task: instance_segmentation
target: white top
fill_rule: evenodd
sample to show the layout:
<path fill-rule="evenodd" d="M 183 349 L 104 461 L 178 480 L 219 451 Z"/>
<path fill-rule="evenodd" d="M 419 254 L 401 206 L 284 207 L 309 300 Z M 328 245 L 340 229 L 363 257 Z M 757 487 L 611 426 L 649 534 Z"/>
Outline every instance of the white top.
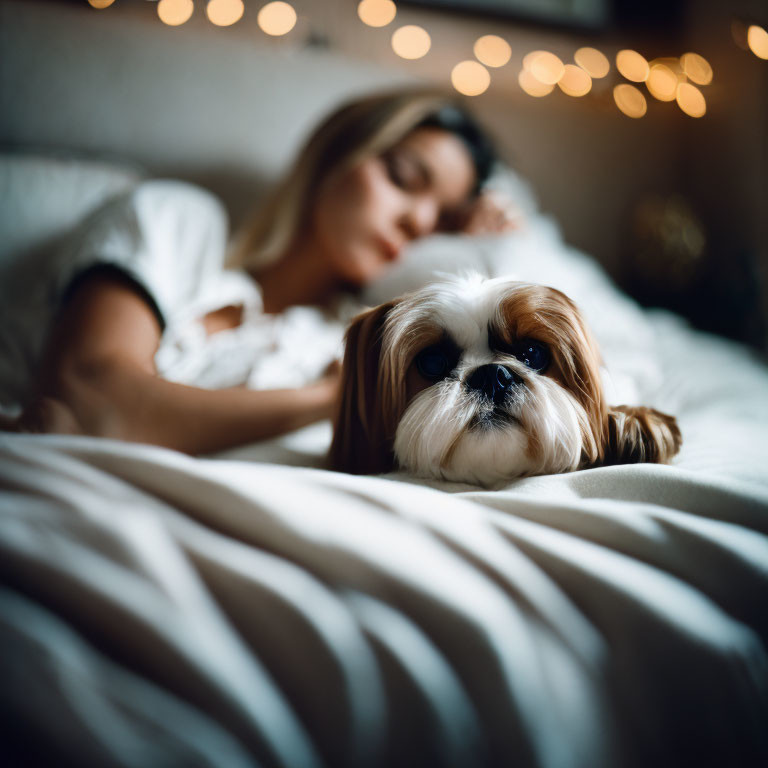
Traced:
<path fill-rule="evenodd" d="M 107 202 L 74 231 L 62 248 L 12 266 L 4 273 L 0 290 L 0 408 L 7 413 L 16 413 L 28 395 L 48 330 L 65 293 L 78 274 L 97 264 L 116 265 L 143 287 L 156 304 L 165 326 L 155 360 L 159 376 L 170 380 L 210 388 L 244 385 L 253 388 L 300 386 L 318 377 L 328 363 L 341 354 L 343 327 L 316 308 L 295 307 L 279 315 L 265 315 L 258 285 L 242 270 L 224 269 L 228 228 L 226 214 L 220 202 L 208 192 L 187 183 L 165 180 L 146 181 Z M 244 306 L 242 325 L 207 336 L 200 320 L 209 312 L 228 305 Z"/>

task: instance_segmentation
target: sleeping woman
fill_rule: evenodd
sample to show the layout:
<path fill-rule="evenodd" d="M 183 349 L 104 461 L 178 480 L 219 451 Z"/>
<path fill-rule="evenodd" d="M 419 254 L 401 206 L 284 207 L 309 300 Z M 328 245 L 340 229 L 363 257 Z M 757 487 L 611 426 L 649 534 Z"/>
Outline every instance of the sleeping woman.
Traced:
<path fill-rule="evenodd" d="M 482 191 L 495 159 L 491 144 L 472 117 L 452 97 L 434 92 L 410 91 L 369 96 L 338 109 L 313 133 L 288 174 L 239 237 L 229 247 L 226 218 L 219 202 L 201 189 L 176 181 L 147 181 L 112 200 L 91 216 L 53 258 L 31 296 L 18 289 L 16 314 L 35 319 L 13 334 L 15 347 L 24 344 L 33 369 L 12 366 L 17 380 L 4 382 L 2 398 L 15 400 L 23 410 L 4 427 L 18 431 L 87 434 L 155 444 L 193 454 L 208 453 L 281 434 L 331 416 L 338 393 L 338 365 L 331 365 L 312 383 L 293 389 L 248 389 L 247 370 L 233 375 L 226 388 L 210 389 L 180 374 L 191 351 L 259 316 L 275 315 L 300 305 L 329 306 L 342 292 L 354 292 L 382 274 L 412 241 L 437 231 L 496 232 L 509 226 L 503 211 Z M 224 348 L 222 360 L 237 361 L 237 350 Z"/>

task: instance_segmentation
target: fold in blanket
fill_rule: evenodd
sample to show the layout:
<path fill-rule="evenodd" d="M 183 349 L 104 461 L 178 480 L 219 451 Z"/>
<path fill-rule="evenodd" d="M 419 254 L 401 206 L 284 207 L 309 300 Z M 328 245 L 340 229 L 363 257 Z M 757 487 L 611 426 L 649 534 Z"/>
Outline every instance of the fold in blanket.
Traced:
<path fill-rule="evenodd" d="M 768 611 L 768 493 L 743 492 L 723 479 L 698 489 L 691 472 L 668 467 L 616 467 L 519 483 L 504 491 L 447 493 L 391 479 L 354 477 L 316 470 L 198 459 L 157 448 L 84 438 L 15 436 L 0 439 L 2 619 L 3 710 L 26 722 L 8 744 L 27 755 L 31 746 L 65 765 L 265 765 L 288 766 L 489 765 L 575 766 L 758 765 L 768 761 Z M 658 503 L 641 501 L 651 485 Z"/>

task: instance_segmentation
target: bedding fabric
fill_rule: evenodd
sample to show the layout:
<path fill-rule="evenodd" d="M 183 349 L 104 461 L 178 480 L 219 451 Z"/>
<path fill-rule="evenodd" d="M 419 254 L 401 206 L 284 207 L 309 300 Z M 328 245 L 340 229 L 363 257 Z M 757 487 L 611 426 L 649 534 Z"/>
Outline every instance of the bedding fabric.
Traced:
<path fill-rule="evenodd" d="M 455 489 L 453 494 L 393 479 L 346 476 L 319 470 L 186 457 L 163 449 L 84 438 L 15 437 L 2 439 L 2 623 L 3 723 L 14 725 L 4 744 L 16 756 L 32 753 L 72 765 L 274 765 L 284 766 L 467 765 L 594 766 L 763 765 L 768 757 L 767 489 L 677 467 L 616 467 L 520 481 L 501 491 Z"/>
<path fill-rule="evenodd" d="M 742 348 L 690 331 L 674 318 L 658 314 L 648 320 L 660 368 L 668 372 L 660 398 L 678 414 L 687 444 L 674 466 L 637 465 L 518 480 L 497 491 L 419 480 L 396 474 L 380 478 L 345 476 L 320 469 L 263 463 L 263 458 L 318 464 L 328 436 L 319 427 L 252 456 L 192 458 L 158 448 L 81 437 L 4 435 L 0 439 L 0 531 L 2 708 L 6 754 L 75 765 L 476 766 L 760 766 L 768 762 L 768 518 L 766 373 Z"/>
<path fill-rule="evenodd" d="M 526 227 L 511 237 L 491 239 L 436 238 L 422 244 L 365 297 L 374 304 L 444 272 L 480 267 L 490 275 L 510 274 L 562 288 L 580 304 L 599 340 L 617 402 L 641 402 L 677 415 L 685 442 L 671 466 L 621 466 L 524 479 L 490 490 L 405 476 L 354 477 L 322 469 L 331 429 L 325 423 L 284 437 L 211 457 L 193 458 L 160 448 L 83 437 L 0 435 L 0 723 L 0 763 L 14 765 L 131 766 L 531 766 L 537 768 L 645 768 L 649 766 L 764 766 L 768 755 L 768 371 L 742 347 L 693 331 L 672 315 L 644 312 L 615 289 L 592 261 L 564 246 L 554 224 L 531 212 Z M 314 335 L 313 318 L 285 327 L 284 339 Z M 278 384 L 295 363 L 278 355 L 267 374 Z"/>

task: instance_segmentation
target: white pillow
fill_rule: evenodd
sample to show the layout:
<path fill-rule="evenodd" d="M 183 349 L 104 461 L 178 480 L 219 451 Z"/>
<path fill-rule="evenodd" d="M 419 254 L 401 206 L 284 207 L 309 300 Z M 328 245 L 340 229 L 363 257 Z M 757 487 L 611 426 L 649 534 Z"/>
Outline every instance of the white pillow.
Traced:
<path fill-rule="evenodd" d="M 379 279 L 365 288 L 361 296 L 363 302 L 370 305 L 376 305 L 433 281 L 441 273 L 457 274 L 469 270 L 476 270 L 488 275 L 499 274 L 495 266 L 498 236 L 481 237 L 462 235 L 435 235 L 415 242 L 407 248 L 400 262 Z M 540 218 L 537 201 L 529 183 L 516 174 L 512 169 L 501 163 L 497 163 L 491 176 L 484 186 L 484 190 L 493 192 L 501 196 L 520 219 L 526 229 Z"/>
<path fill-rule="evenodd" d="M 0 267 L 7 265 L 9 261 L 44 246 L 59 237 L 108 198 L 134 184 L 142 177 L 137 169 L 88 160 L 37 155 L 0 153 L 0 232 L 4 233 L 0 241 Z"/>
<path fill-rule="evenodd" d="M 434 235 L 411 244 L 400 262 L 382 277 L 365 288 L 360 297 L 365 304 L 375 306 L 436 280 L 443 274 L 459 274 L 469 271 L 477 271 L 489 277 L 508 276 L 524 281 L 552 286 L 566 293 L 579 306 L 596 336 L 606 365 L 611 375 L 616 402 L 631 403 L 643 398 L 652 398 L 660 383 L 661 377 L 655 354 L 655 338 L 646 315 L 634 301 L 619 290 L 596 261 L 566 244 L 557 225 L 552 219 L 537 212 L 532 196 L 524 194 L 520 197 L 510 196 L 525 214 L 520 229 L 501 235 L 474 236 L 460 235 Z M 509 171 L 506 179 L 525 194 L 528 187 Z"/>

